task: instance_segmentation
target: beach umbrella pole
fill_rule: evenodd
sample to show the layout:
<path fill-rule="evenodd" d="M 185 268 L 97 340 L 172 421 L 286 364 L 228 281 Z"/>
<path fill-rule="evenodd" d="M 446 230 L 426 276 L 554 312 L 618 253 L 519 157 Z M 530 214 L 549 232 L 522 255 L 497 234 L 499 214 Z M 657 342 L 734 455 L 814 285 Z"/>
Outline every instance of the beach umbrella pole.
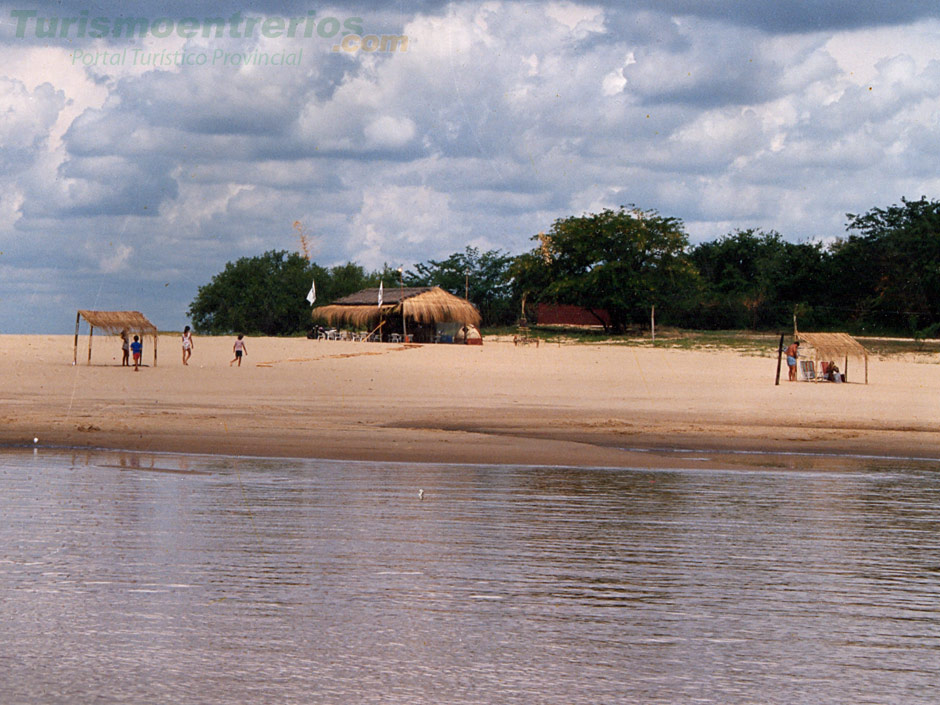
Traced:
<path fill-rule="evenodd" d="M 778 357 L 776 373 L 776 378 L 775 385 L 779 386 L 780 382 L 780 378 L 782 358 L 783 347 L 784 339 L 784 334 L 781 334 L 780 339 L 778 346 Z"/>

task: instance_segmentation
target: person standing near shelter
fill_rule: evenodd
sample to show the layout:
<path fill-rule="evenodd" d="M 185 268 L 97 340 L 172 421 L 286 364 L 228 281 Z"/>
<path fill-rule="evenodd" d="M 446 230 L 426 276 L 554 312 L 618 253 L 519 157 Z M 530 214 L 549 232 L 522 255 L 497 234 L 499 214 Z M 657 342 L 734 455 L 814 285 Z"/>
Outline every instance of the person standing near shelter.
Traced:
<path fill-rule="evenodd" d="M 139 336 L 135 335 L 133 337 L 133 341 L 130 345 L 130 350 L 133 356 L 134 364 L 134 370 L 135 372 L 139 371 L 139 366 L 141 361 L 142 351 L 142 344 L 139 340 Z"/>
<path fill-rule="evenodd" d="M 787 362 L 789 370 L 789 381 L 796 381 L 797 377 L 797 361 L 800 343 L 799 341 L 794 341 L 788 348 L 787 346 L 785 353 L 787 357 Z"/>
<path fill-rule="evenodd" d="M 182 361 L 183 365 L 188 365 L 188 361 L 191 357 L 194 346 L 190 326 L 186 325 L 182 334 Z"/>
<path fill-rule="evenodd" d="M 121 331 L 122 347 L 122 366 L 129 366 L 129 354 L 130 344 L 128 338 L 127 329 Z"/>
<path fill-rule="evenodd" d="M 235 355 L 234 359 L 230 362 L 230 366 L 237 361 L 239 366 L 241 366 L 242 355 L 247 355 L 247 350 L 243 338 L 243 334 L 239 334 L 236 341 L 233 346 L 234 355 Z"/>

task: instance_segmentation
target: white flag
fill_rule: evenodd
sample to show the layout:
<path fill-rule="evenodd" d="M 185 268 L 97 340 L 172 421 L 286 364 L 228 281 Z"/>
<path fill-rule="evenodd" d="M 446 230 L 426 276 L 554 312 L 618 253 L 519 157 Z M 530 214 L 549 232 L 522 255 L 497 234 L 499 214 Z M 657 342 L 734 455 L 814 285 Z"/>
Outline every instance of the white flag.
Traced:
<path fill-rule="evenodd" d="M 316 299 L 315 280 L 311 283 L 311 288 L 308 293 L 306 298 L 312 306 Z"/>
<path fill-rule="evenodd" d="M 383 302 L 383 282 L 380 281 L 380 285 L 378 293 L 378 307 L 381 307 Z"/>

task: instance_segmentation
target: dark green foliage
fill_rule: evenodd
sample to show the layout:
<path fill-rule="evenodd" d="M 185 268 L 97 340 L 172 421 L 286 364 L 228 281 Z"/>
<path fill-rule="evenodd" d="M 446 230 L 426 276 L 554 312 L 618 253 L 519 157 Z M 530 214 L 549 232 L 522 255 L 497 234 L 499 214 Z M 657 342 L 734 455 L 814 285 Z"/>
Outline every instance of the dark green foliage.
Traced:
<path fill-rule="evenodd" d="M 621 331 L 630 324 L 647 324 L 654 304 L 658 322 L 700 329 L 789 329 L 796 311 L 801 329 L 837 329 L 934 337 L 940 332 L 940 203 L 922 198 L 848 217 L 848 235 L 827 248 L 818 243 L 790 243 L 777 233 L 754 230 L 737 231 L 690 249 L 680 220 L 637 209 L 610 211 L 557 220 L 535 249 L 514 257 L 496 250 L 485 252 L 469 247 L 442 260 L 422 262 L 403 275 L 406 286 L 437 285 L 460 297 L 469 283 L 469 298 L 479 309 L 487 326 L 513 324 L 521 313 L 521 301 L 566 303 L 609 312 L 612 330 Z M 317 307 L 366 287 L 398 285 L 398 271 L 367 272 L 353 262 L 327 269 L 285 251 L 274 251 L 231 263 L 200 290 L 188 310 L 196 330 L 206 333 L 296 334 L 311 327 L 310 307 L 305 298 L 312 279 L 317 279 Z"/>
<path fill-rule="evenodd" d="M 312 281 L 316 281 L 317 305 L 321 305 L 364 288 L 378 285 L 379 273 L 366 274 L 361 266 L 351 263 L 327 269 L 306 261 L 300 254 L 284 251 L 271 251 L 256 257 L 246 257 L 230 263 L 207 284 L 200 288 L 188 311 L 194 327 L 199 333 L 220 334 L 235 333 L 277 335 L 290 335 L 304 332 L 311 327 L 311 307 L 306 298 Z"/>
<path fill-rule="evenodd" d="M 534 236 L 542 243 L 535 250 L 516 259 L 512 270 L 517 291 L 529 295 L 535 300 L 577 305 L 593 311 L 607 310 L 613 331 L 622 331 L 628 324 L 649 321 L 651 306 L 656 306 L 661 321 L 679 318 L 694 302 L 698 287 L 697 275 L 685 252 L 689 242 L 679 219 L 661 217 L 654 211 L 621 209 L 556 220 L 547 235 Z"/>
<path fill-rule="evenodd" d="M 872 333 L 878 332 L 926 337 L 936 334 L 940 320 L 940 203 L 923 199 L 883 208 L 876 208 L 863 215 L 847 214 L 849 236 L 824 249 L 819 243 L 797 244 L 784 241 L 778 234 L 751 230 L 740 231 L 695 248 L 690 254 L 706 285 L 699 327 L 768 329 L 790 327 L 795 310 L 802 329 L 833 328 Z"/>
<path fill-rule="evenodd" d="M 940 319 L 940 202 L 921 199 L 917 201 L 902 200 L 901 205 L 873 209 L 862 215 L 847 214 L 850 236 L 832 246 L 832 286 L 837 295 L 852 303 L 851 317 L 867 329 L 929 335 Z"/>
<path fill-rule="evenodd" d="M 303 330 L 308 323 L 309 309 L 304 298 L 310 286 L 312 275 L 306 260 L 298 254 L 281 251 L 271 251 L 257 257 L 244 258 L 228 263 L 223 271 L 214 277 L 210 283 L 200 288 L 189 309 L 189 315 L 196 330 L 203 333 L 235 333 L 275 335 L 290 334 Z"/>
<path fill-rule="evenodd" d="M 375 272 L 367 273 L 360 265 L 351 262 L 326 269 L 312 264 L 316 271 L 317 297 L 316 306 L 322 306 L 365 288 L 378 287 L 380 281 L 383 277 L 386 283 L 393 279 L 393 273 L 385 267 L 384 272 Z M 307 314 L 309 318 L 309 305 Z"/>
<path fill-rule="evenodd" d="M 700 244 L 691 251 L 691 258 L 701 275 L 704 286 L 699 312 L 699 328 L 735 329 L 742 328 L 765 329 L 785 326 L 792 318 L 795 306 L 803 305 L 804 314 L 810 314 L 809 303 L 824 307 L 829 296 L 826 279 L 827 256 L 819 243 L 797 244 L 787 242 L 776 232 L 767 233 L 751 229 L 732 233 L 714 241 Z"/>
<path fill-rule="evenodd" d="M 480 253 L 478 248 L 468 247 L 462 252 L 455 253 L 443 260 L 416 264 L 415 271 L 405 272 L 405 286 L 438 286 L 452 294 L 462 297 L 468 294 L 468 298 L 478 309 L 486 326 L 513 323 L 517 309 L 510 281 L 509 268 L 514 258 L 497 250 Z"/>

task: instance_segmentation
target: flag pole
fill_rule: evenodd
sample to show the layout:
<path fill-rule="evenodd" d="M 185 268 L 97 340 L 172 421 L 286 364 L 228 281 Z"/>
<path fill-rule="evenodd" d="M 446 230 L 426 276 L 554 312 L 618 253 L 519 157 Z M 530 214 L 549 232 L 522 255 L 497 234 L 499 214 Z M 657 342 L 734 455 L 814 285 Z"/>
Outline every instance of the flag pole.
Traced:
<path fill-rule="evenodd" d="M 403 338 L 404 342 L 408 342 L 404 304 L 403 289 L 403 267 L 399 266 L 398 270 L 400 281 L 400 307 L 402 315 L 403 333 Z"/>
<path fill-rule="evenodd" d="M 379 331 L 379 342 L 383 341 L 382 340 L 382 329 L 384 325 L 384 314 L 382 310 L 384 281 L 380 279 L 380 286 L 378 292 L 377 304 L 380 315 L 380 321 L 379 325 L 376 330 Z"/>

